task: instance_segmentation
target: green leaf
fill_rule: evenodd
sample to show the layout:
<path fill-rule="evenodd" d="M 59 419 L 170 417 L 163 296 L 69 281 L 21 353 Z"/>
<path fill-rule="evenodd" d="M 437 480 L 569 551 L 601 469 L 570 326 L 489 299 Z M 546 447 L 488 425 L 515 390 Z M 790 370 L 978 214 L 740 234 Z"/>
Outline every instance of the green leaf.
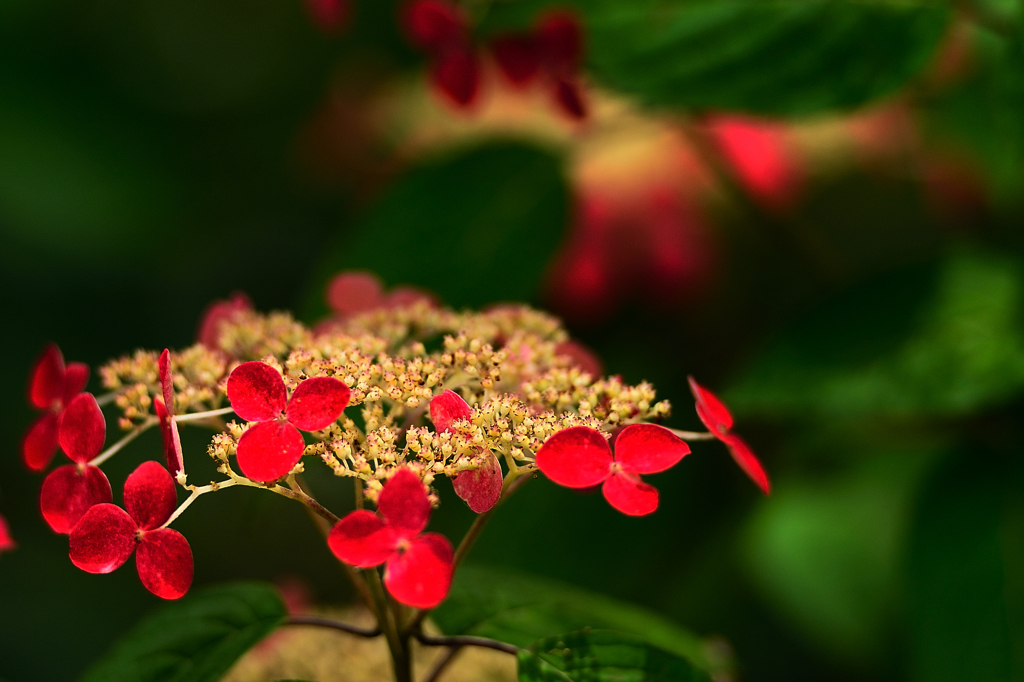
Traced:
<path fill-rule="evenodd" d="M 964 414 L 1004 401 L 1024 389 L 1024 333 L 1019 312 L 1024 304 L 1024 282 L 1019 262 L 984 252 L 966 252 L 936 263 L 887 274 L 860 285 L 846 294 L 830 300 L 768 344 L 725 398 L 737 411 L 769 417 L 830 417 L 857 418 L 881 415 L 907 416 Z"/>
<path fill-rule="evenodd" d="M 544 270 L 565 230 L 568 213 L 568 192 L 559 159 L 540 149 L 519 142 L 493 143 L 419 165 L 397 180 L 357 226 L 354 233 L 323 263 L 322 276 L 311 296 L 319 303 L 327 277 L 340 269 L 361 268 L 373 270 L 389 284 L 414 284 L 433 290 L 449 305 L 475 307 L 501 300 L 529 300 L 534 297 Z"/>
<path fill-rule="evenodd" d="M 731 662 L 718 656 L 697 637 L 666 618 L 643 608 L 589 592 L 565 584 L 511 571 L 475 566 L 465 566 L 459 568 L 447 600 L 431 615 L 445 633 L 451 635 L 469 634 L 486 637 L 525 647 L 542 638 L 589 627 L 616 630 L 642 636 L 645 641 L 686 658 L 705 669 L 716 672 L 728 669 Z"/>
<path fill-rule="evenodd" d="M 178 601 L 165 604 L 144 619 L 122 638 L 108 654 L 85 674 L 80 682 L 215 682 L 247 651 L 282 623 L 287 614 L 276 589 L 271 585 L 260 583 L 234 583 L 195 591 Z"/>
<path fill-rule="evenodd" d="M 518 656 L 519 681 L 526 682 L 711 682 L 708 674 L 682 657 L 655 647 L 638 637 L 618 632 L 585 630 L 538 641 L 528 649 L 521 651 Z"/>
<path fill-rule="evenodd" d="M 920 73 L 929 63 L 948 25 L 950 14 L 945 2 L 926 0 L 683 0 L 672 2 L 663 0 L 594 0 L 576 3 L 586 25 L 588 70 L 604 86 L 634 96 L 647 105 L 660 107 L 739 110 L 763 114 L 802 115 L 828 110 L 853 108 L 894 92 Z M 499 8 L 489 20 L 494 32 L 509 24 L 523 24 L 529 13 L 521 7 L 512 7 L 505 18 Z"/>

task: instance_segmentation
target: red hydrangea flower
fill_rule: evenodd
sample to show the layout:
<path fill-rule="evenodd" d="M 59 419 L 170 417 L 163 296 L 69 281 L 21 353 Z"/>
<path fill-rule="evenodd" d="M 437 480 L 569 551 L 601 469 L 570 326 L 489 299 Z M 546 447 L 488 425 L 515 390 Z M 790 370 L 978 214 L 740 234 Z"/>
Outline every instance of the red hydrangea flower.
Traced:
<path fill-rule="evenodd" d="M 224 326 L 236 320 L 243 314 L 253 310 L 252 304 L 248 296 L 240 292 L 235 292 L 229 300 L 218 300 L 210 304 L 203 313 L 197 333 L 197 341 L 211 350 L 220 350 L 220 341 Z"/>
<path fill-rule="evenodd" d="M 594 487 L 601 484 L 604 496 L 613 507 L 627 515 L 638 516 L 650 514 L 657 509 L 659 498 L 657 490 L 641 480 L 639 475 L 662 472 L 673 466 L 691 451 L 689 446 L 666 428 L 650 424 L 633 424 L 622 429 L 615 440 L 614 451 L 602 434 L 591 428 L 580 426 L 569 428 L 552 435 L 536 453 L 536 466 L 555 483 L 571 488 L 582 489 Z"/>
<path fill-rule="evenodd" d="M 0 553 L 6 552 L 15 549 L 17 545 L 10 533 L 9 525 L 4 517 L 0 514 Z"/>
<path fill-rule="evenodd" d="M 737 180 L 755 201 L 768 210 L 784 211 L 792 206 L 799 198 L 803 191 L 804 179 L 800 161 L 786 138 L 786 129 L 781 123 L 738 116 L 719 115 L 709 119 L 709 129 L 712 140 L 730 167 Z"/>
<path fill-rule="evenodd" d="M 28 398 L 31 405 L 44 412 L 29 429 L 22 441 L 22 454 L 24 463 L 30 470 L 38 472 L 48 467 L 58 446 L 60 422 L 66 405 L 85 388 L 89 375 L 89 367 L 83 363 L 72 363 L 66 366 L 60 349 L 54 344 L 49 344 L 36 362 L 29 379 Z"/>
<path fill-rule="evenodd" d="M 69 402 L 64 412 L 59 429 L 59 440 L 61 447 L 74 464 L 62 466 L 50 472 L 43 482 L 40 495 L 40 507 L 44 519 L 55 532 L 64 534 L 70 532 L 88 509 L 97 504 L 110 502 L 112 498 L 111 488 L 107 478 L 99 468 L 87 463 L 101 452 L 106 436 L 105 421 L 96 399 L 89 393 L 81 393 Z"/>
<path fill-rule="evenodd" d="M 325 34 L 335 34 L 341 32 L 347 25 L 351 9 L 349 0 L 306 0 L 305 4 L 307 11 L 315 26 Z"/>
<path fill-rule="evenodd" d="M 410 42 L 429 54 L 432 62 L 431 75 L 435 87 L 457 106 L 468 107 L 475 100 L 480 88 L 480 59 L 472 44 L 467 19 L 459 7 L 448 0 L 414 0 L 407 5 L 403 14 L 403 26 Z"/>
<path fill-rule="evenodd" d="M 761 489 L 766 494 L 770 494 L 770 484 L 767 474 L 758 459 L 746 443 L 738 436 L 732 433 L 733 417 L 727 408 L 712 392 L 701 386 L 692 377 L 687 377 L 696 402 L 696 410 L 700 419 L 714 436 L 725 444 L 736 462 Z"/>
<path fill-rule="evenodd" d="M 490 510 L 498 501 L 501 495 L 503 484 L 503 475 L 499 461 L 492 452 L 480 453 L 485 462 L 480 468 L 461 472 L 454 477 L 453 486 L 458 496 L 465 501 L 472 510 L 478 514 Z M 470 419 L 473 410 L 457 393 L 447 390 L 431 399 L 429 409 L 431 418 L 438 433 L 449 431 L 453 423 L 461 419 Z"/>
<path fill-rule="evenodd" d="M 113 504 L 102 504 L 92 507 L 75 527 L 69 538 L 69 555 L 74 565 L 89 573 L 108 573 L 121 567 L 135 551 L 137 569 L 141 582 L 150 592 L 164 599 L 177 599 L 187 592 L 192 582 L 194 566 L 191 549 L 186 539 L 178 531 L 160 527 L 169 520 L 177 505 L 175 485 L 168 471 L 159 462 L 147 461 L 140 465 L 127 479 L 124 489 L 124 500 L 126 511 Z"/>
<path fill-rule="evenodd" d="M 170 357 L 168 349 L 164 349 L 159 358 L 158 363 L 159 377 L 161 382 L 162 398 L 154 398 L 154 407 L 162 434 L 165 458 L 168 470 L 173 477 L 183 470 L 183 457 L 178 429 L 174 420 L 174 392 L 170 368 Z"/>
<path fill-rule="evenodd" d="M 400 603 L 417 608 L 433 608 L 443 601 L 449 590 L 453 569 L 453 548 L 447 538 L 437 533 L 422 533 L 428 522 L 431 510 L 426 489 L 417 476 L 408 469 L 400 469 L 385 485 L 379 497 L 378 514 L 367 510 L 354 511 L 339 521 L 328 536 L 329 548 L 342 562 L 361 568 L 371 568 L 385 564 L 384 583 L 391 594 Z"/>
<path fill-rule="evenodd" d="M 277 370 L 262 362 L 252 361 L 241 364 L 233 370 L 227 381 L 227 395 L 236 414 L 247 421 L 258 422 L 243 434 L 237 446 L 238 465 L 248 478 L 262 482 L 273 481 L 287 474 L 299 461 L 306 445 L 299 430 L 317 431 L 327 427 L 338 418 L 348 403 L 350 391 L 344 383 L 334 377 L 314 377 L 300 382 L 288 400 L 285 383 Z"/>

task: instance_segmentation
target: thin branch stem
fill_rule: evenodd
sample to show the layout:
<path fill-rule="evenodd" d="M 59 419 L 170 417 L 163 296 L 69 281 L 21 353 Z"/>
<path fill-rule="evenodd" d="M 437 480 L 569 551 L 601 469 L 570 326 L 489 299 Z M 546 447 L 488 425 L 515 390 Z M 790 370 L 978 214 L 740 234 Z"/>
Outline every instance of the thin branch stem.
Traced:
<path fill-rule="evenodd" d="M 317 616 L 291 616 L 282 624 L 287 625 L 303 625 L 329 628 L 366 638 L 374 638 L 379 636 L 383 633 L 379 627 L 370 628 L 366 628 L 330 619 Z"/>
<path fill-rule="evenodd" d="M 675 435 L 684 440 L 691 441 L 712 440 L 716 438 L 715 434 L 708 432 L 695 432 L 673 429 L 668 429 Z"/>
<path fill-rule="evenodd" d="M 158 423 L 157 419 L 151 417 L 137 426 L 108 448 L 90 461 L 87 465 L 94 466 L 98 466 L 107 460 L 136 438 L 142 433 Z"/>
<path fill-rule="evenodd" d="M 411 682 L 411 664 L 406 647 L 403 646 L 403 641 L 399 636 L 397 623 L 393 620 L 387 604 L 387 600 L 379 574 L 375 568 L 364 569 L 364 574 L 370 587 L 377 613 L 378 624 L 385 634 L 391 654 L 394 667 L 396 682 Z"/>
<path fill-rule="evenodd" d="M 199 421 L 231 413 L 234 411 L 232 407 L 228 407 L 204 412 L 193 413 L 189 413 L 181 415 L 177 415 L 173 416 L 173 420 L 179 423 L 195 421 Z"/>
<path fill-rule="evenodd" d="M 433 636 L 420 633 L 415 636 L 420 643 L 429 646 L 447 646 L 452 647 L 473 646 L 492 649 L 515 655 L 519 652 L 522 648 L 507 643 L 482 637 L 468 636 Z"/>
<path fill-rule="evenodd" d="M 120 393 L 113 391 L 96 397 L 96 401 L 99 406 L 104 406 L 114 401 Z"/>
<path fill-rule="evenodd" d="M 239 484 L 237 480 L 229 480 L 218 482 L 202 487 L 193 488 L 189 497 L 185 499 L 182 503 L 171 515 L 161 528 L 166 528 L 177 518 L 200 496 L 207 493 L 234 486 Z"/>
<path fill-rule="evenodd" d="M 454 660 L 462 650 L 462 645 L 450 647 L 449 651 L 442 657 L 438 661 L 423 682 L 437 682 L 443 672 Z"/>

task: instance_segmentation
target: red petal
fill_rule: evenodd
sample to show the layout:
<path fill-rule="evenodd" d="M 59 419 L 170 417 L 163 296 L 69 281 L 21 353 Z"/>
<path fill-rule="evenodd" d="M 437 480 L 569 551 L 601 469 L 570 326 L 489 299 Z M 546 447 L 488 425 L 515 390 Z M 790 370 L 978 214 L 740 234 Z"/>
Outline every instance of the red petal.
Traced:
<path fill-rule="evenodd" d="M 71 363 L 67 366 L 64 380 L 63 403 L 66 405 L 84 389 L 88 382 L 90 371 L 88 365 L 81 363 Z"/>
<path fill-rule="evenodd" d="M 570 340 L 559 343 L 555 348 L 556 355 L 566 357 L 570 359 L 572 365 L 584 372 L 591 375 L 592 378 L 597 378 L 603 376 L 603 366 L 598 356 L 582 344 L 575 341 Z"/>
<path fill-rule="evenodd" d="M 101 574 L 110 572 L 118 568 L 130 557 L 136 546 L 136 524 L 125 511 L 113 504 L 98 504 L 89 510 L 71 532 L 69 539 L 69 556 L 75 566 L 87 572 Z"/>
<path fill-rule="evenodd" d="M 49 466 L 58 445 L 58 437 L 60 422 L 60 413 L 49 411 L 44 414 L 33 424 L 25 435 L 22 442 L 22 450 L 23 462 L 31 471 L 40 472 Z"/>
<path fill-rule="evenodd" d="M 4 517 L 0 514 L 0 553 L 13 550 L 17 547 L 17 545 L 10 533 L 9 525 Z"/>
<path fill-rule="evenodd" d="M 417 475 L 407 468 L 402 468 L 386 482 L 378 500 L 378 511 L 400 535 L 407 537 L 417 534 L 426 527 L 430 514 L 430 505 L 426 488 Z"/>
<path fill-rule="evenodd" d="M 348 0 L 306 0 L 307 10 L 317 28 L 328 34 L 338 33 L 346 26 L 350 11 L 350 4 Z"/>
<path fill-rule="evenodd" d="M 89 393 L 81 393 L 69 403 L 63 413 L 59 429 L 59 442 L 61 447 L 71 460 L 84 463 L 99 454 L 102 449 L 106 433 L 105 421 L 95 397 Z"/>
<path fill-rule="evenodd" d="M 403 25 L 410 42 L 419 47 L 429 50 L 435 50 L 456 41 L 464 41 L 467 31 L 467 22 L 460 8 L 453 3 L 442 0 L 415 0 L 407 5 L 403 15 Z"/>
<path fill-rule="evenodd" d="M 98 467 L 86 466 L 80 471 L 78 465 L 66 465 L 53 470 L 44 480 L 40 494 L 40 506 L 43 517 L 54 532 L 67 534 L 91 507 L 98 504 L 111 502 L 112 496 L 110 485 L 105 475 Z"/>
<path fill-rule="evenodd" d="M 558 79 L 555 83 L 554 90 L 554 94 L 556 102 L 561 109 L 573 119 L 580 120 L 586 118 L 588 110 L 584 99 L 582 90 L 578 82 L 574 80 Z"/>
<path fill-rule="evenodd" d="M 239 417 L 248 421 L 264 421 L 278 416 L 285 409 L 287 400 L 286 388 L 280 373 L 271 366 L 259 361 L 252 361 L 241 364 L 234 369 L 228 379 L 226 389 L 228 397 L 233 409 Z"/>
<path fill-rule="evenodd" d="M 432 71 L 432 80 L 437 89 L 446 96 L 454 104 L 461 107 L 469 106 L 478 95 L 480 83 L 480 68 L 478 56 L 470 46 L 459 45 L 445 50 L 434 60 Z"/>
<path fill-rule="evenodd" d="M 628 474 L 617 473 L 608 478 L 603 485 L 602 492 L 609 503 L 616 509 L 627 515 L 636 516 L 642 516 L 654 512 L 657 508 L 659 499 L 658 490 L 643 482 L 636 476 Z"/>
<path fill-rule="evenodd" d="M 583 52 L 583 30 L 578 20 L 573 14 L 566 12 L 553 12 L 541 21 L 537 31 L 540 54 L 545 67 L 553 74 L 561 77 L 574 75 L 579 71 Z"/>
<path fill-rule="evenodd" d="M 252 480 L 262 482 L 274 481 L 286 475 L 298 462 L 302 456 L 305 444 L 300 432 L 290 424 L 275 420 L 258 423 L 243 434 L 237 446 L 237 461 L 242 473 Z"/>
<path fill-rule="evenodd" d="M 337 558 L 347 564 L 362 568 L 376 567 L 387 560 L 393 552 L 398 539 L 394 531 L 383 518 L 367 510 L 357 510 L 347 515 L 336 524 L 328 536 L 328 545 Z"/>
<path fill-rule="evenodd" d="M 729 411 L 721 401 L 712 393 L 700 385 L 690 375 L 688 379 L 692 393 L 696 401 L 696 410 L 699 417 L 704 424 L 716 437 L 721 438 L 733 425 L 733 419 Z"/>
<path fill-rule="evenodd" d="M 56 344 L 49 344 L 37 360 L 30 375 L 28 397 L 31 404 L 38 409 L 48 409 L 54 406 L 54 403 L 62 399 L 65 380 L 65 367 L 63 358 L 60 350 Z"/>
<path fill-rule="evenodd" d="M 690 447 L 666 428 L 651 424 L 634 424 L 626 427 L 618 434 L 614 445 L 615 461 L 619 463 L 624 471 L 636 474 L 649 474 L 664 471 L 678 463 L 684 456 L 690 453 Z"/>
<path fill-rule="evenodd" d="M 743 470 L 758 486 L 766 495 L 770 493 L 770 484 L 767 474 L 758 459 L 746 443 L 739 437 L 733 434 L 728 434 L 722 440 L 727 446 L 732 456 L 736 462 Z"/>
<path fill-rule="evenodd" d="M 472 409 L 461 396 L 450 390 L 445 390 L 444 392 L 432 398 L 429 407 L 430 416 L 437 432 L 444 432 L 449 430 L 453 422 L 463 419 L 469 419 L 472 414 Z"/>
<path fill-rule="evenodd" d="M 540 61 L 539 48 L 536 38 L 531 35 L 514 34 L 499 37 L 493 40 L 490 48 L 501 71 L 511 84 L 518 87 L 524 86 L 536 77 L 540 68 Z"/>
<path fill-rule="evenodd" d="M 712 139 L 739 182 L 748 193 L 766 209 L 779 211 L 788 209 L 800 198 L 804 185 L 803 164 L 788 141 L 784 124 L 773 121 L 753 119 L 741 116 L 716 116 L 709 121 L 709 129 Z"/>
<path fill-rule="evenodd" d="M 572 488 L 583 488 L 599 484 L 608 477 L 613 460 L 611 448 L 602 434 L 588 427 L 578 426 L 566 429 L 551 436 L 542 446 L 536 454 L 536 466 L 555 483 Z"/>
<path fill-rule="evenodd" d="M 164 450 L 164 454 L 168 472 L 174 477 L 183 469 L 183 457 L 178 430 L 176 424 L 168 413 L 161 399 L 156 398 L 153 402 L 161 430 Z"/>
<path fill-rule="evenodd" d="M 384 302 L 383 287 L 380 280 L 373 273 L 353 271 L 355 272 L 343 272 L 333 277 L 326 287 L 326 300 L 328 305 L 335 314 L 341 317 L 345 317 L 377 308 L 382 306 Z"/>
<path fill-rule="evenodd" d="M 344 383 L 334 377 L 313 377 L 299 383 L 287 404 L 286 412 L 287 420 L 300 429 L 307 431 L 316 431 L 326 428 L 339 417 L 349 401 L 350 390 Z"/>
<path fill-rule="evenodd" d="M 384 306 L 388 308 L 405 308 L 422 303 L 435 308 L 438 304 L 437 299 L 430 293 L 411 287 L 406 286 L 393 288 L 385 298 Z"/>
<path fill-rule="evenodd" d="M 158 364 L 158 368 L 161 385 L 163 402 L 166 410 L 170 415 L 174 415 L 174 392 L 171 374 L 169 350 L 165 348 L 159 357 Z"/>
<path fill-rule="evenodd" d="M 451 543 L 442 535 L 435 533 L 427 533 L 412 540 L 406 550 L 393 556 L 387 563 L 384 575 L 384 582 L 388 590 L 395 599 L 401 603 L 416 608 L 433 608 L 442 602 L 448 594 L 453 570 L 453 551 Z"/>
<path fill-rule="evenodd" d="M 487 511 L 494 507 L 501 495 L 503 484 L 503 476 L 500 464 L 496 457 L 492 454 L 487 454 L 485 458 L 485 464 L 478 469 L 465 471 L 457 474 L 453 480 L 453 486 L 458 496 L 465 501 L 472 510 L 479 514 Z"/>
<path fill-rule="evenodd" d="M 197 341 L 208 348 L 216 350 L 220 349 L 220 339 L 225 325 L 233 321 L 242 313 L 247 312 L 253 309 L 250 299 L 243 293 L 235 292 L 230 300 L 223 300 L 215 301 L 209 305 L 203 313 L 197 333 Z"/>
<path fill-rule="evenodd" d="M 143 463 L 127 478 L 124 489 L 125 508 L 140 528 L 146 531 L 156 529 L 167 521 L 177 504 L 177 496 L 174 482 L 166 468 L 154 460 Z"/>
<path fill-rule="evenodd" d="M 194 569 L 193 556 L 187 540 L 178 532 L 172 529 L 159 529 L 145 533 L 140 540 L 136 555 L 136 565 L 141 582 L 152 594 L 164 599 L 178 599 L 187 592 L 192 583 Z"/>

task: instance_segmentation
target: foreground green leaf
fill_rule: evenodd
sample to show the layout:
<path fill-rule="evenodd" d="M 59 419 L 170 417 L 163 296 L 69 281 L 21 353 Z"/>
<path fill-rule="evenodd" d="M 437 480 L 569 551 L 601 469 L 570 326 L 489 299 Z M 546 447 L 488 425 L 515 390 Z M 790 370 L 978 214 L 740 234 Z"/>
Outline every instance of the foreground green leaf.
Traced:
<path fill-rule="evenodd" d="M 86 673 L 80 682 L 215 682 L 247 651 L 282 623 L 287 614 L 276 589 L 271 585 L 260 583 L 235 583 L 196 591 L 178 601 L 165 604 L 144 619 L 119 641 L 109 653 Z"/>
<path fill-rule="evenodd" d="M 542 638 L 585 628 L 613 629 L 643 637 L 646 642 L 686 658 L 708 671 L 716 672 L 729 668 L 729 661 L 714 656 L 709 648 L 697 637 L 664 617 L 643 608 L 589 592 L 561 583 L 510 571 L 465 565 L 459 569 L 447 600 L 433 614 L 433 618 L 447 635 L 469 634 L 486 637 L 525 647 Z"/>
<path fill-rule="evenodd" d="M 682 657 L 655 647 L 638 637 L 618 632 L 584 630 L 539 641 L 518 654 L 519 681 L 527 682 L 711 682 L 708 674 Z"/>

